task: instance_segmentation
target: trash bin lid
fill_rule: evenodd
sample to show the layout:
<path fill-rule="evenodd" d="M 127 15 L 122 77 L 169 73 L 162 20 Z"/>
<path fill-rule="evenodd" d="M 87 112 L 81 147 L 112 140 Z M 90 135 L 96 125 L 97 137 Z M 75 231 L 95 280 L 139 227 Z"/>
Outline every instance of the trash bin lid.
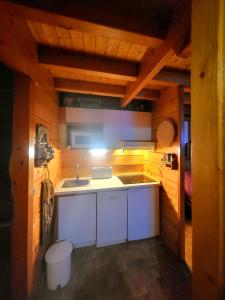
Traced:
<path fill-rule="evenodd" d="M 67 241 L 61 241 L 57 242 L 51 246 L 50 247 L 47 251 L 45 255 L 45 261 L 48 263 L 56 263 L 62 261 L 71 254 L 73 248 L 72 244 Z"/>

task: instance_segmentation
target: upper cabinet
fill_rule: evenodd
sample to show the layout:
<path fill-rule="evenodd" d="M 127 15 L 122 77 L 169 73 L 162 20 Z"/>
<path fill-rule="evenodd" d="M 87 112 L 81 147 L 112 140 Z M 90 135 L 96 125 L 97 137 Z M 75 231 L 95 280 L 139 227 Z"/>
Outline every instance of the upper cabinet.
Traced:
<path fill-rule="evenodd" d="M 78 108 L 71 107 L 68 107 L 66 108 L 65 109 L 65 122 L 68 123 L 82 123 L 86 124 L 91 123 L 102 123 L 103 121 L 103 110 L 99 109 Z"/>
<path fill-rule="evenodd" d="M 128 141 L 144 141 L 151 140 L 151 113 L 149 112 L 124 111 L 121 111 L 121 140 Z"/>
<path fill-rule="evenodd" d="M 103 119 L 103 142 L 105 146 L 105 147 L 112 148 L 116 148 L 121 146 L 120 141 L 120 121 L 121 117 L 120 112 L 119 110 L 104 110 Z"/>
<path fill-rule="evenodd" d="M 60 128 L 63 128 L 60 132 L 61 138 L 60 138 L 62 149 L 70 145 L 72 141 L 68 141 L 68 137 L 73 138 L 72 134 L 81 140 L 87 139 L 87 135 L 88 135 L 98 141 L 101 136 L 101 145 L 107 148 L 113 148 L 128 147 L 131 143 L 135 143 L 130 146 L 143 147 L 143 144 L 140 144 L 140 141 L 151 141 L 151 112 L 142 112 L 118 110 L 96 109 L 67 107 L 65 108 L 61 108 Z M 84 129 L 78 131 L 74 125 L 73 133 L 69 132 L 68 132 L 75 123 Z M 82 146 L 76 142 L 74 148 L 82 148 Z M 84 148 L 91 148 L 91 142 Z M 92 131 L 96 128 L 95 132 L 96 138 L 94 137 Z"/>

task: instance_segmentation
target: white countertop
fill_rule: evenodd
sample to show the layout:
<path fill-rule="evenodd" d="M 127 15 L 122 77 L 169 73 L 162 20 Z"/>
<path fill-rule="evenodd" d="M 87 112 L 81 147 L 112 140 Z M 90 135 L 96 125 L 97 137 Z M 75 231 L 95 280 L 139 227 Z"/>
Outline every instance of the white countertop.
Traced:
<path fill-rule="evenodd" d="M 107 179 L 101 179 L 81 178 L 82 179 L 89 179 L 90 181 L 88 185 L 76 187 L 66 188 L 62 188 L 62 186 L 65 180 L 70 180 L 74 178 L 66 178 L 60 181 L 58 185 L 56 186 L 55 191 L 55 196 L 66 195 L 74 194 L 87 193 L 101 191 L 107 190 L 126 189 L 130 189 L 143 187 L 160 186 L 161 184 L 159 181 L 146 183 L 130 184 L 123 184 L 116 175 L 111 178 Z"/>

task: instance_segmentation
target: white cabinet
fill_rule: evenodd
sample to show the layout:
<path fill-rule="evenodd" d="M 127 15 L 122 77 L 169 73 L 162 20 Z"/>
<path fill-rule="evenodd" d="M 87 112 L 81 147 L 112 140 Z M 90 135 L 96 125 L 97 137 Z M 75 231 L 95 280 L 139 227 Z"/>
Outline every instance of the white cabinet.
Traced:
<path fill-rule="evenodd" d="M 145 112 L 125 111 L 121 111 L 121 140 L 128 140 L 126 141 L 133 140 L 139 141 L 144 140 L 151 140 L 151 113 L 149 112 Z"/>
<path fill-rule="evenodd" d="M 58 239 L 65 239 L 69 241 L 76 247 L 91 245 L 96 243 L 96 194 L 80 194 L 82 195 L 60 196 L 58 199 Z"/>
<path fill-rule="evenodd" d="M 128 191 L 128 240 L 136 240 L 153 237 L 159 235 L 159 187 L 152 187 L 150 188 L 143 188 L 133 189 Z"/>
<path fill-rule="evenodd" d="M 109 191 L 101 192 L 97 193 L 97 247 L 115 244 L 125 242 L 127 238 L 127 190 L 113 191 Z"/>
<path fill-rule="evenodd" d="M 98 123 L 102 124 L 103 120 L 103 110 L 99 109 L 92 109 L 82 108 L 66 107 L 65 110 L 65 122 L 68 123 L 78 123 L 89 124 Z"/>
<path fill-rule="evenodd" d="M 118 110 L 104 110 L 103 123 L 103 142 L 105 146 L 105 147 L 112 148 L 120 147 L 120 111 Z"/>

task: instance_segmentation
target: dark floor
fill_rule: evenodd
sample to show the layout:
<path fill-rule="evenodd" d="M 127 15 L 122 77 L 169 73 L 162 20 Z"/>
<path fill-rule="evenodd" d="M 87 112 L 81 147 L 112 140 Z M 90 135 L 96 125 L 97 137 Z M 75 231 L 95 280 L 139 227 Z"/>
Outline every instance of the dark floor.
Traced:
<path fill-rule="evenodd" d="M 9 300 L 10 300 L 10 244 L 11 230 L 11 226 L 5 225 L 7 226 L 1 227 L 0 225 L 0 245 L 1 243 L 0 252 L 0 299 Z"/>
<path fill-rule="evenodd" d="M 40 293 L 38 300 L 110 300 L 178 300 L 187 300 L 191 299 L 191 275 L 186 265 L 182 262 L 166 248 L 160 238 L 153 239 L 135 242 L 131 242 L 124 244 L 101 248 L 89 247 L 74 250 L 72 261 L 72 276 L 68 285 L 62 289 L 60 289 L 56 292 L 48 291 L 46 287 L 40 288 Z"/>

